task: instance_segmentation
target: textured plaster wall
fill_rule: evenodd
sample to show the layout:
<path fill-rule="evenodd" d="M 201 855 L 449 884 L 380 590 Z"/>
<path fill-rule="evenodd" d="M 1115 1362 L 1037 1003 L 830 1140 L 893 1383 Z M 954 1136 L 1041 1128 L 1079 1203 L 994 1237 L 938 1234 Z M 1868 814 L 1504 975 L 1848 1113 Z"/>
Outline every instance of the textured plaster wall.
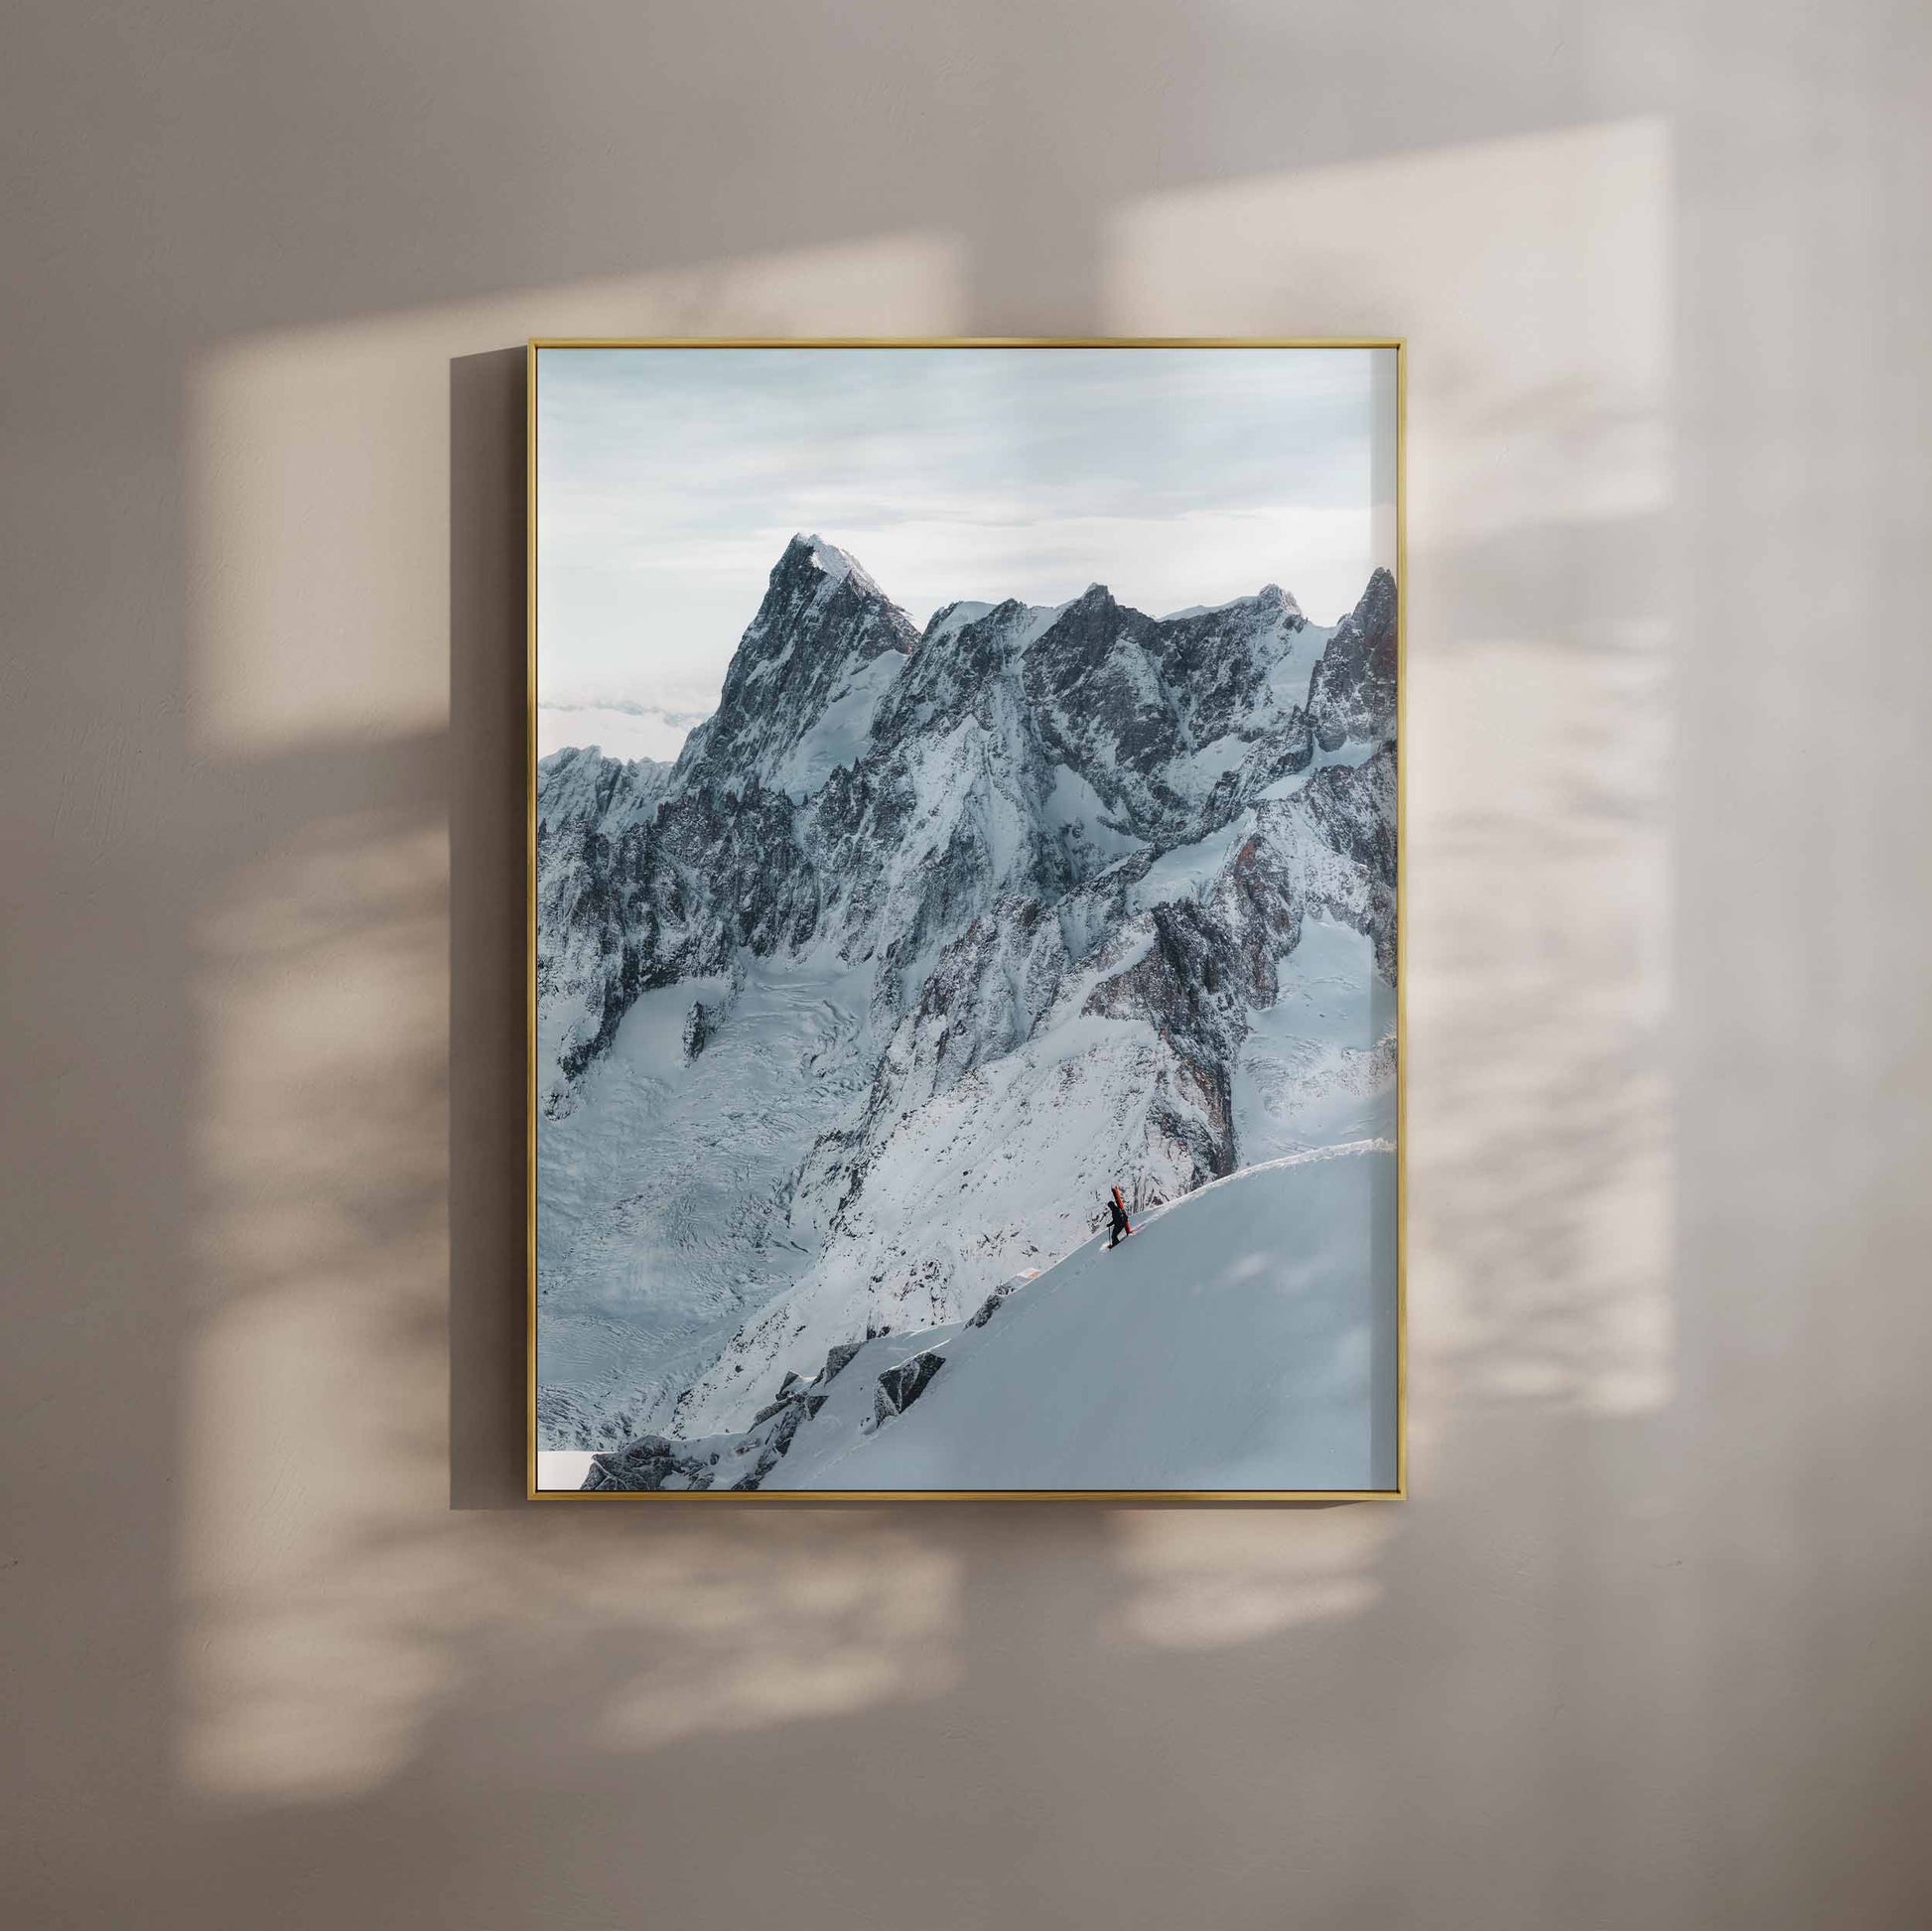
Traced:
<path fill-rule="evenodd" d="M 1928 15 L 1912 5 L 975 4 L 26 4 L 11 11 L 0 82 L 5 659 L 0 659 L 4 1202 L 5 1895 L 12 1923 L 70 1927 L 635 1926 L 1909 1927 L 1932 1921 L 1932 1549 L 1927 1470 L 1932 566 Z M 532 1509 L 519 1499 L 520 341 L 530 333 L 1405 333 L 1413 342 L 1409 709 L 1413 1502 L 1271 1512 L 958 1507 L 762 1512 Z"/>

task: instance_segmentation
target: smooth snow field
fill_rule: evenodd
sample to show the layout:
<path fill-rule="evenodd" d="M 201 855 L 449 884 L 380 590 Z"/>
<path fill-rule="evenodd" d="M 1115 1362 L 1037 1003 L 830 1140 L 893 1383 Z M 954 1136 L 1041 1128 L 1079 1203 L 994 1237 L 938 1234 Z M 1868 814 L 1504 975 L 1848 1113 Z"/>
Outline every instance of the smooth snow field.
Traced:
<path fill-rule="evenodd" d="M 1115 1250 L 1098 1237 L 1009 1295 L 982 1328 L 954 1326 L 873 1342 L 830 1383 L 831 1396 L 763 1485 L 773 1489 L 1386 1489 L 1395 1486 L 1396 1310 L 1390 1296 L 1397 1222 L 1395 1154 L 1385 1141 L 1297 1155 L 1235 1173 L 1155 1212 Z M 880 1367 L 934 1347 L 946 1363 L 909 1409 L 862 1433 Z"/>

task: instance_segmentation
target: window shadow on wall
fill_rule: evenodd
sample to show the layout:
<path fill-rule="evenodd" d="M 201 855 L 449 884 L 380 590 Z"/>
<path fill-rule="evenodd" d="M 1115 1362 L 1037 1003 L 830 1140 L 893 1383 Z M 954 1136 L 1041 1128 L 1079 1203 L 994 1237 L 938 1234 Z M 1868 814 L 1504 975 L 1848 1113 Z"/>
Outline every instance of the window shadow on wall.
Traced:
<path fill-rule="evenodd" d="M 221 218 L 169 266 L 224 331 L 173 313 L 144 352 L 97 336 L 37 448 L 33 529 L 98 532 L 22 621 L 75 640 L 43 849 L 16 876 L 65 948 L 8 977 L 40 1019 L 25 1173 L 60 1246 L 57 1341 L 20 1403 L 38 1488 L 20 1507 L 36 1538 L 81 1493 L 89 1515 L 31 1623 L 22 1879 L 40 1920 L 169 1925 L 638 1921 L 1262 1923 L 1468 1923 L 1818 1921 L 1861 1881 L 1853 1779 L 1797 1815 L 1771 1750 L 1807 1712 L 1803 1646 L 1752 1589 L 1786 1518 L 1700 1563 L 1665 1263 L 1671 1143 L 1656 1050 L 1660 670 L 1673 669 L 1662 500 L 1565 495 L 1580 475 L 1651 475 L 1639 446 L 1670 405 L 1541 365 L 1539 345 L 1577 340 L 1536 298 L 1572 257 L 1523 249 L 1524 229 L 1576 242 L 1586 306 L 1604 194 L 1663 143 L 1648 51 L 1606 27 L 1586 60 L 1517 8 L 1337 20 L 1317 45 L 1265 10 L 1125 10 L 1110 34 L 1053 6 L 875 39 L 829 8 L 754 61 L 763 17 L 711 9 L 624 60 L 517 29 L 471 64 L 414 8 L 303 41 L 304 85 L 205 102 L 178 125 L 247 132 L 209 194 Z M 708 1516 L 523 1506 L 521 918 L 521 336 L 834 327 L 893 333 L 1091 329 L 1408 333 L 1418 348 L 1410 585 L 1415 1505 L 1289 1512 L 906 1507 Z M 1668 226 L 1614 260 L 1604 316 L 1624 315 L 1626 269 L 1674 314 Z M 102 193 L 88 208 L 115 259 L 178 200 Z M 361 149 L 312 103 L 349 97 L 409 137 Z M 1495 215 L 1486 248 L 1455 251 L 1449 179 Z M 1492 51 L 1543 34 L 1533 84 L 1496 83 Z M 1909 1738 L 1890 1743 L 1894 1793 L 1916 1789 Z M 125 51 L 88 47 L 75 71 L 122 73 Z M 323 211 L 289 241 L 292 182 Z M 37 254 L 54 303 L 72 262 Z"/>
<path fill-rule="evenodd" d="M 993 1909 L 1020 1886 L 1072 1897 L 1068 1843 L 1112 1844 L 1104 1892 L 1184 1918 L 1194 1871 L 1230 1835 L 1268 1843 L 1286 1807 L 1321 1842 L 1333 1884 L 1358 1885 L 1392 1792 L 1434 1793 L 1415 1855 L 1447 1860 L 1483 1805 L 1568 1798 L 1635 1827 L 1668 1804 L 1668 1787 L 1623 1788 L 1567 1747 L 1524 1747 L 1545 1700 L 1595 1696 L 1567 1652 L 1430 1596 L 1421 1578 L 1479 1574 L 1501 1545 L 1573 1604 L 1600 1658 L 1656 1636 L 1608 1628 L 1556 1559 L 1566 1510 L 1602 1479 L 1654 1480 L 1656 1450 L 1635 1424 L 1669 1398 L 1660 1253 L 1629 1230 L 1657 1208 L 1661 1129 L 1643 991 L 1654 959 L 1656 761 L 1626 755 L 1657 720 L 1656 502 L 1562 504 L 1551 481 L 1588 473 L 1656 396 L 1605 377 L 1443 358 L 1417 378 L 1412 565 L 1413 1380 L 1421 1508 L 1297 1511 L 865 1507 L 722 1515 L 529 1508 L 523 1487 L 523 355 L 504 347 L 446 356 L 449 729 L 372 746 L 357 800 L 412 771 L 436 775 L 377 810 L 303 803 L 251 827 L 258 855 L 225 867 L 202 926 L 212 1133 L 204 1228 L 218 1268 L 190 1384 L 189 1558 L 175 1773 L 221 1830 L 221 1862 L 294 1857 L 316 1828 L 384 1836 L 448 1812 L 519 1819 L 454 1873 L 407 1869 L 404 1896 L 471 1909 L 561 1878 L 621 1889 L 643 1804 L 651 1844 L 695 1843 L 724 1779 L 757 1827 L 761 1864 L 705 1873 L 705 1893 L 757 1916 L 772 1859 L 808 1869 L 819 1908 L 860 1915 L 942 1860 L 961 1813 L 1003 1832 L 1003 1871 L 965 1879 L 951 1907 Z M 265 450 L 331 428 L 379 476 L 395 463 L 361 383 L 392 351 L 428 367 L 436 330 L 409 319 L 249 350 L 212 383 L 210 412 Z M 421 700 L 423 638 L 397 622 L 413 574 L 385 608 L 402 666 L 366 642 L 359 683 L 294 659 L 225 717 L 231 736 L 287 737 L 307 677 L 319 716 L 392 674 L 398 714 Z M 1162 329 L 1136 279 L 1174 248 L 1154 206 L 1100 228 L 1109 327 Z M 1647 135 L 1615 130 L 1470 159 L 1480 189 L 1633 153 L 1647 166 Z M 943 239 L 872 247 L 874 286 L 940 317 L 964 287 Z M 682 282 L 687 326 L 720 328 L 813 268 L 800 257 Z M 1366 182 L 1292 174 L 1241 191 L 1282 198 L 1261 231 L 1297 234 L 1388 184 Z M 1541 451 L 1544 496 L 1457 526 L 1485 450 Z M 859 1805 L 898 1820 L 867 1866 L 828 1866 L 814 1850 Z M 1547 1874 L 1498 1868 L 1483 1894 L 1500 1920 L 1522 1913 Z M 1400 329 L 1416 298 L 1399 283 L 1359 293 L 1361 328 Z M 341 724 L 272 765 L 349 770 Z M 1281 293 L 1209 286 L 1197 296 L 1238 328 Z M 1444 1501 L 1507 1497 L 1485 1536 L 1448 1528 Z M 1666 1518 L 1632 1522 L 1619 1561 L 1668 1544 Z M 1632 1378 L 1603 1385 L 1626 1316 Z M 1444 1650 L 1464 1657 L 1467 1687 L 1443 1688 Z M 1123 1750 L 1151 1766 L 1131 1787 L 1111 1774 Z M 213 621 L 247 647 L 247 607 Z M 1193 234 L 1216 218 L 1211 197 L 1184 213 Z M 1342 326 L 1291 311 L 1285 330 Z"/>

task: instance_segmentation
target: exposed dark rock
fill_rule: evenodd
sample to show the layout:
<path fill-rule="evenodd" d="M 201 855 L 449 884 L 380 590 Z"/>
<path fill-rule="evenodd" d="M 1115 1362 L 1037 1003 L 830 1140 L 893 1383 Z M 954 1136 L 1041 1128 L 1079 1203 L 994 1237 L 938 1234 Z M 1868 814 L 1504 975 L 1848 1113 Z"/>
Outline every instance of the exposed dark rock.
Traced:
<path fill-rule="evenodd" d="M 712 1457 L 688 1446 L 657 1435 L 644 1435 L 619 1448 L 595 1454 L 582 1488 L 589 1491 L 606 1490 L 640 1492 L 662 1490 L 675 1476 L 684 1478 L 680 1485 L 692 1489 L 708 1489 L 713 1481 Z"/>
<path fill-rule="evenodd" d="M 1085 1010 L 1109 1017 L 1145 1017 L 1173 1048 L 1178 1062 L 1156 1102 L 1156 1119 L 1173 1143 L 1189 1152 L 1194 1170 L 1189 1186 L 1232 1172 L 1235 1162 L 1230 1070 L 1246 1028 L 1246 1007 L 1240 1000 L 1205 991 L 1208 968 L 1220 951 L 1238 959 L 1238 941 L 1220 909 L 1185 899 L 1154 907 L 1155 942 L 1136 965 L 1095 987 Z"/>
<path fill-rule="evenodd" d="M 682 1037 L 683 1054 L 688 1063 L 701 1054 L 712 1034 L 711 1020 L 704 1003 L 699 1001 L 693 1003 L 684 1023 Z"/>
<path fill-rule="evenodd" d="M 985 1327 L 1008 1296 L 1013 1293 L 1018 1283 L 1008 1282 L 996 1287 L 966 1323 L 973 1328 Z"/>
<path fill-rule="evenodd" d="M 917 629 L 851 559 L 814 538 L 796 536 L 789 543 L 768 577 L 766 594 L 729 668 L 717 713 L 705 728 L 698 765 L 707 781 L 734 788 L 752 773 L 765 786 L 774 783 L 784 759 L 817 720 L 850 674 L 884 652 L 908 653 L 917 641 Z"/>
<path fill-rule="evenodd" d="M 814 1381 L 813 1386 L 822 1388 L 831 1382 L 845 1368 L 865 1344 L 861 1341 L 834 1344 L 828 1351 L 824 1364 Z"/>
<path fill-rule="evenodd" d="M 882 1372 L 878 1379 L 874 1419 L 879 1423 L 903 1412 L 915 1402 L 945 1364 L 943 1355 L 934 1350 L 925 1350 Z"/>
<path fill-rule="evenodd" d="M 812 1392 L 797 1374 L 787 1374 L 777 1398 L 759 1411 L 742 1434 L 683 1442 L 651 1434 L 595 1456 L 584 1489 L 643 1491 L 674 1487 L 705 1490 L 720 1482 L 731 1491 L 758 1490 L 787 1452 L 799 1429 L 823 1407 L 827 1397 Z"/>
<path fill-rule="evenodd" d="M 803 1399 L 794 1398 L 775 1405 L 777 1412 L 761 1436 L 751 1430 L 739 1453 L 753 1453 L 756 1457 L 753 1467 L 729 1485 L 735 1490 L 756 1490 L 785 1455 L 798 1430 L 813 1412 Z"/>
<path fill-rule="evenodd" d="M 1393 578 L 1386 569 L 1377 569 L 1353 611 L 1342 620 L 1317 662 L 1311 683 L 1309 709 L 1317 743 L 1323 751 L 1334 751 L 1348 739 L 1374 741 L 1394 735 L 1397 698 L 1397 593 Z"/>
<path fill-rule="evenodd" d="M 1353 892 L 1348 896 L 1318 892 L 1311 897 L 1315 906 L 1363 931 L 1375 944 L 1378 972 L 1392 985 L 1396 974 L 1396 918 L 1398 854 L 1396 847 L 1396 746 L 1391 739 L 1360 766 L 1330 766 L 1310 780 L 1303 802 L 1325 844 L 1352 862 Z"/>
<path fill-rule="evenodd" d="M 915 754 L 947 733 L 970 728 L 1020 792 L 1044 797 L 1065 767 L 1093 789 L 1122 829 L 1158 851 L 1223 823 L 1271 782 L 1307 767 L 1312 747 L 1389 735 L 1394 719 L 1395 584 L 1380 571 L 1329 640 L 1312 676 L 1308 713 L 1280 710 L 1267 687 L 1273 662 L 1307 621 L 1277 586 L 1215 611 L 1159 621 L 1122 606 L 1097 584 L 1039 630 L 1025 608 L 1008 602 L 961 625 L 942 611 L 922 638 L 860 568 L 828 546 L 800 537 L 787 546 L 733 662 L 716 715 L 691 736 L 675 767 L 557 753 L 539 772 L 539 995 L 579 998 L 583 1009 L 558 1055 L 560 1083 L 545 1104 L 567 1110 L 571 1085 L 608 1049 L 623 1015 L 642 991 L 728 971 L 739 950 L 761 956 L 808 943 L 827 920 L 855 959 L 883 942 L 908 962 L 948 932 L 984 950 L 970 929 L 976 916 L 1037 934 L 1041 915 L 1111 863 L 1079 828 L 1040 821 L 1001 873 L 971 811 L 881 932 L 894 854 L 916 814 Z M 834 771 L 803 804 L 780 788 L 788 757 L 856 675 L 887 653 L 900 668 L 881 699 L 864 757 Z M 1174 761 L 1231 733 L 1241 755 L 1194 803 L 1173 787 Z M 943 1078 L 1011 1045 L 963 1032 Z M 715 1035 L 716 1015 L 698 1001 L 686 1036 L 693 1056 Z M 970 989 L 946 981 L 929 994 L 955 1003 Z M 881 994 L 894 997 L 899 975 L 886 973 Z"/>

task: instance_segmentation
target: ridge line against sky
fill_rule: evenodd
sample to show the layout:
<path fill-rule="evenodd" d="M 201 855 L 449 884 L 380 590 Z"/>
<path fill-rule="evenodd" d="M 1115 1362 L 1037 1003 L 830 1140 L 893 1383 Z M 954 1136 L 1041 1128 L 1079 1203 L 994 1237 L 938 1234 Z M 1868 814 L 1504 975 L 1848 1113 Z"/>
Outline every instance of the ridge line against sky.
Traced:
<path fill-rule="evenodd" d="M 548 349 L 538 350 L 538 750 L 596 742 L 617 757 L 666 757 L 715 705 L 726 668 L 789 538 L 811 530 L 852 555 L 921 628 L 935 610 L 961 600 L 1058 606 L 1100 581 L 1124 604 L 1154 615 L 1226 603 L 1279 583 L 1316 623 L 1333 623 L 1393 553 L 1394 356 L 1389 350 L 1221 348 Z"/>

